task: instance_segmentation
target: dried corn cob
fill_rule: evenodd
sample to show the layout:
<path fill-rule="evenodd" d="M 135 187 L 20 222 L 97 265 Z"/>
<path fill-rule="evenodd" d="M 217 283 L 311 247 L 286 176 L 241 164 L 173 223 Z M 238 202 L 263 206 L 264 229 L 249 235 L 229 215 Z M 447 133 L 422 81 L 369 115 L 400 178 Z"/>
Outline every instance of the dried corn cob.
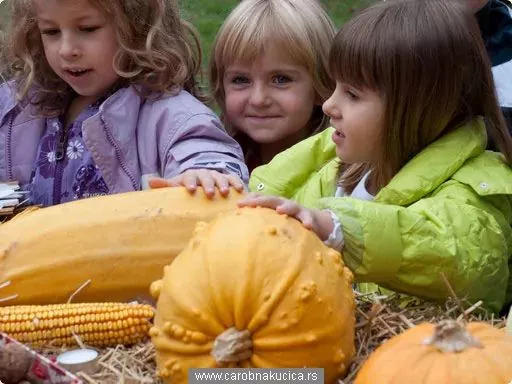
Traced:
<path fill-rule="evenodd" d="M 120 344 L 129 345 L 144 340 L 147 336 L 155 310 L 149 305 L 121 303 L 76 303 L 74 304 L 63 304 L 38 306 L 34 305 L 20 306 L 0 307 L 0 332 L 6 333 L 21 342 L 30 344 L 34 346 L 68 346 L 77 344 L 75 334 L 85 344 L 98 347 L 113 346 Z"/>

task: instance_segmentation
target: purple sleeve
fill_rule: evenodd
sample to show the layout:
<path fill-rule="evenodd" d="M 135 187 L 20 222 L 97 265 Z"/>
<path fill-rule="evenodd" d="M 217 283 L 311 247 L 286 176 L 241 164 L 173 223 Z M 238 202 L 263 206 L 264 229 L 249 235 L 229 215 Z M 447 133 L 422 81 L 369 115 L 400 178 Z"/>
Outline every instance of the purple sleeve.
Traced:
<path fill-rule="evenodd" d="M 207 168 L 216 170 L 220 172 L 238 175 L 247 185 L 249 177 L 247 166 L 245 165 L 242 151 L 239 145 L 225 130 L 216 115 L 206 114 L 194 114 L 180 125 L 170 141 L 166 151 L 164 170 L 164 178 L 171 178 L 189 169 Z"/>

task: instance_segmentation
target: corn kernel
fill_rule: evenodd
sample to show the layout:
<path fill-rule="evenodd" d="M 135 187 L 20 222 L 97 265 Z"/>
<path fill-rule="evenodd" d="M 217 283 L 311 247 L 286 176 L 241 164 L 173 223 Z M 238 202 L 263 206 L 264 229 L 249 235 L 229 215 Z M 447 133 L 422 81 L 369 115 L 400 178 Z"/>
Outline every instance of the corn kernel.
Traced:
<path fill-rule="evenodd" d="M 154 311 L 151 306 L 139 304 L 111 303 L 80 303 L 76 304 L 62 304 L 42 306 L 16 306 L 0 308 L 0 332 L 5 332 L 12 335 L 21 342 L 27 342 L 39 347 L 51 344 L 55 346 L 72 345 L 77 344 L 73 334 L 77 334 L 83 341 L 95 346 L 114 346 L 121 343 L 126 345 L 138 342 L 147 337 Z"/>

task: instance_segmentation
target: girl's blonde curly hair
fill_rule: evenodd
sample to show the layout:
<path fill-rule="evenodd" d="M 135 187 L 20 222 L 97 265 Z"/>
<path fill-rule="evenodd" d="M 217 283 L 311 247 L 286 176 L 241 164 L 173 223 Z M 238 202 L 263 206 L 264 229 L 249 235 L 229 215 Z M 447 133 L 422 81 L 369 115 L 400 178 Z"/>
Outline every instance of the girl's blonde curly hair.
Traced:
<path fill-rule="evenodd" d="M 114 68 L 124 85 L 133 85 L 142 97 L 176 92 L 182 89 L 188 91 L 198 98 L 203 99 L 196 78 L 199 74 L 201 63 L 201 52 L 198 35 L 192 26 L 180 18 L 180 13 L 176 0 L 88 0 L 90 4 L 100 10 L 107 18 L 115 23 L 119 49 L 114 58 Z M 18 99 L 27 101 L 36 106 L 43 115 L 63 114 L 74 92 L 69 85 L 53 72 L 46 59 L 32 0 L 11 0 L 11 28 L 3 49 L 4 63 L 9 63 L 5 71 L 15 80 Z"/>

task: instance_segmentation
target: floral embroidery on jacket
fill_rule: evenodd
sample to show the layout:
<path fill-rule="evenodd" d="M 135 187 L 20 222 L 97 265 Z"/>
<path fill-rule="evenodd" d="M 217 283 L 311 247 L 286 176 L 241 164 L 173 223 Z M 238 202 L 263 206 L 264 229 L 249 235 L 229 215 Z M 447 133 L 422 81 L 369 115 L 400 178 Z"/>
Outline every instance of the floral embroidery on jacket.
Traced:
<path fill-rule="evenodd" d="M 62 134 L 63 125 L 59 118 L 46 118 L 46 130 L 41 140 L 30 186 L 32 203 L 47 206 L 80 199 L 108 194 L 109 190 L 90 152 L 87 148 L 82 136 L 82 123 L 99 111 L 99 103 L 95 103 L 82 111 L 76 120 L 68 127 L 67 138 L 67 144 L 62 159 L 58 160 L 56 154 L 58 141 Z"/>

